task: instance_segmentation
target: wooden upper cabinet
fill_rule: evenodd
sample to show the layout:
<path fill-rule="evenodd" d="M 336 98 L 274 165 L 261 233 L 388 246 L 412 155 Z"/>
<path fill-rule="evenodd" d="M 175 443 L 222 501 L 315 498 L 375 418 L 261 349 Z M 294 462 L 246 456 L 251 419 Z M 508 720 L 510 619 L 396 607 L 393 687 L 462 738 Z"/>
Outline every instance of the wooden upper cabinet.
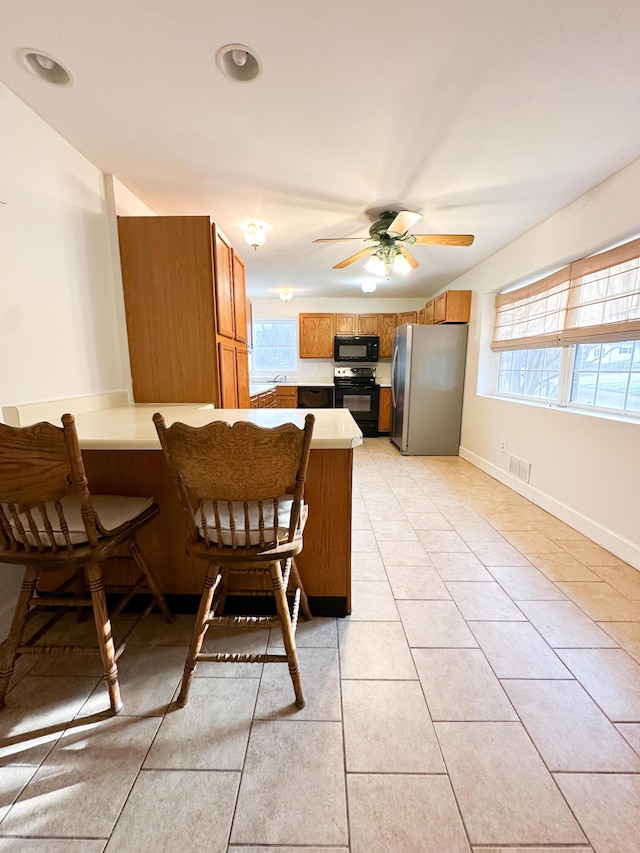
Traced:
<path fill-rule="evenodd" d="M 149 403 L 213 403 L 217 406 L 238 407 L 238 384 L 246 383 L 246 392 L 240 387 L 240 400 L 248 399 L 248 365 L 245 346 L 246 332 L 244 269 L 239 258 L 234 259 L 231 247 L 207 216 L 118 217 L 118 231 L 134 402 Z M 216 346 L 221 341 L 233 345 L 231 349 Z M 237 321 L 240 343 L 233 340 Z M 235 306 L 234 291 L 236 283 L 240 295 Z"/>
<path fill-rule="evenodd" d="M 217 364 L 211 227 L 209 217 L 153 217 L 118 217 L 118 228 L 125 308 L 134 402 L 151 403 L 220 402 Z"/>
<path fill-rule="evenodd" d="M 245 265 L 233 249 L 232 251 L 232 280 L 233 284 L 232 288 L 234 311 L 235 340 L 246 344 L 248 339 L 246 294 L 245 275 Z"/>
<path fill-rule="evenodd" d="M 250 299 L 246 299 L 245 305 L 246 305 L 247 338 L 246 342 L 247 344 L 247 349 L 251 352 L 253 349 L 253 321 L 252 304 Z"/>
<path fill-rule="evenodd" d="M 434 299 L 434 323 L 466 323 L 470 321 L 471 291 L 465 290 L 449 290 Z"/>
<path fill-rule="evenodd" d="M 417 311 L 410 311 L 408 312 L 403 312 L 398 314 L 398 325 L 405 324 L 403 323 L 416 324 L 417 322 Z"/>
<path fill-rule="evenodd" d="M 335 314 L 317 313 L 300 313 L 299 318 L 299 358 L 333 358 L 333 343 L 335 324 Z"/>
<path fill-rule="evenodd" d="M 233 272 L 232 249 L 229 243 L 216 226 L 212 225 L 215 264 L 215 291 L 217 330 L 218 334 L 231 339 L 235 338 L 235 322 L 233 286 Z"/>
<path fill-rule="evenodd" d="M 424 320 L 425 324 L 434 324 L 434 311 L 435 305 L 434 300 L 430 300 L 430 301 L 426 303 L 424 310 Z"/>
<path fill-rule="evenodd" d="M 335 335 L 346 334 L 356 334 L 357 324 L 357 319 L 355 314 L 335 314 L 335 328 L 334 333 Z"/>
<path fill-rule="evenodd" d="M 357 334 L 362 335 L 379 335 L 379 314 L 360 314 L 357 318 Z"/>
<path fill-rule="evenodd" d="M 393 337 L 394 331 L 396 324 L 397 315 L 393 313 L 385 313 L 379 315 L 379 323 L 380 349 L 379 354 L 380 358 L 392 358 Z"/>

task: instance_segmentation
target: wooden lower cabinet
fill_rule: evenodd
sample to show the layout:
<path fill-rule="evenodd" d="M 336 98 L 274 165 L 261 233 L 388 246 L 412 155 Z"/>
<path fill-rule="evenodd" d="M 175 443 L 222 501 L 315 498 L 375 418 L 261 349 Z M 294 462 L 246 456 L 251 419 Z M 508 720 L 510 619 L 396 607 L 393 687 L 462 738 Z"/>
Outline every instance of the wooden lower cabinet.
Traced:
<path fill-rule="evenodd" d="M 249 376 L 248 353 L 245 346 L 221 339 L 218 342 L 218 360 L 220 372 L 220 404 L 222 408 L 250 408 L 251 404 L 249 393 Z"/>
<path fill-rule="evenodd" d="M 243 346 L 236 345 L 236 376 L 237 384 L 238 408 L 250 408 L 249 379 L 249 357 L 248 350 Z"/>
<path fill-rule="evenodd" d="M 378 426 L 379 432 L 390 432 L 391 428 L 392 403 L 391 392 L 391 388 L 381 387 L 380 389 L 379 404 L 379 419 Z"/>
<path fill-rule="evenodd" d="M 238 408 L 237 378 L 236 357 L 236 348 L 233 342 L 218 341 L 218 359 L 220 374 L 220 404 L 222 408 Z"/>
<path fill-rule="evenodd" d="M 297 386 L 278 385 L 276 388 L 277 408 L 297 408 Z"/>
<path fill-rule="evenodd" d="M 309 508 L 309 516 L 304 532 L 304 548 L 296 560 L 314 615 L 344 616 L 351 612 L 351 575 L 352 449 L 311 449 L 304 498 Z M 186 535 L 182 511 L 162 451 L 158 450 L 83 450 L 83 456 L 88 478 L 96 492 L 126 495 L 152 494 L 160 506 L 160 518 L 139 532 L 139 543 L 164 593 L 184 596 L 201 596 L 207 567 L 202 561 L 191 560 L 185 553 L 184 546 Z M 128 574 L 131 570 L 127 559 L 110 568 L 109 579 L 118 584 L 121 572 Z"/>
<path fill-rule="evenodd" d="M 278 407 L 276 388 L 266 391 L 255 394 L 250 397 L 250 408 L 274 408 Z"/>

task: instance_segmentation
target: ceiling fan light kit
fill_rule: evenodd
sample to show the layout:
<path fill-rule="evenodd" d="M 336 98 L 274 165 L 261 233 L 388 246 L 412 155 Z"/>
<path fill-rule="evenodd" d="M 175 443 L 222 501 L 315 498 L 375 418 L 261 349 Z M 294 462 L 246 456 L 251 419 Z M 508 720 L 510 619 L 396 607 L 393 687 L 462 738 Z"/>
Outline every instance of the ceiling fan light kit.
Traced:
<path fill-rule="evenodd" d="M 361 238 L 319 238 L 312 242 L 373 241 L 376 245 L 368 246 L 335 265 L 333 269 L 341 269 L 365 256 L 370 256 L 364 268 L 376 275 L 388 277 L 393 273 L 405 274 L 419 266 L 419 261 L 407 250 L 407 245 L 438 245 L 467 246 L 472 244 L 474 239 L 473 235 L 408 234 L 409 229 L 421 218 L 421 214 L 409 211 L 384 211 L 369 229 L 369 237 Z"/>

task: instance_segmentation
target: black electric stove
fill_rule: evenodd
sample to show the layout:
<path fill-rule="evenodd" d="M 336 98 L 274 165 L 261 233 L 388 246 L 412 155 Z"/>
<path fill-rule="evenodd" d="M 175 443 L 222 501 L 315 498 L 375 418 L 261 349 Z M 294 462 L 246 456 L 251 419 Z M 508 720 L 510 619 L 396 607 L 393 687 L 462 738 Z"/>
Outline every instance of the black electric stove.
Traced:
<path fill-rule="evenodd" d="M 334 367 L 335 408 L 348 408 L 352 416 L 360 428 L 364 436 L 378 436 L 379 386 L 375 380 L 376 368 L 372 366 L 355 366 L 351 367 Z"/>

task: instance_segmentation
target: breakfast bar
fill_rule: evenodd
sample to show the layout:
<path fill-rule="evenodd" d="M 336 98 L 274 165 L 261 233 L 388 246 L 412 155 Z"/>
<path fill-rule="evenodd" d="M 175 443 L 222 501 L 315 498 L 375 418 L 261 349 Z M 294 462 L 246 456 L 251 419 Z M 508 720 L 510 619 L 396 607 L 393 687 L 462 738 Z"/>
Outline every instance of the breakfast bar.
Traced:
<path fill-rule="evenodd" d="M 351 609 L 351 521 L 353 448 L 362 443 L 362 434 L 347 409 L 220 409 L 200 404 L 128 404 L 75 412 L 71 400 L 65 410 L 75 414 L 77 430 L 91 492 L 130 495 L 152 495 L 162 509 L 159 518 L 141 532 L 139 540 L 163 591 L 172 597 L 174 609 L 179 609 L 181 600 L 186 608 L 201 594 L 206 566 L 191 561 L 184 552 L 186 529 L 152 419 L 154 412 L 161 412 L 168 426 L 177 421 L 198 427 L 217 419 L 230 423 L 248 421 L 263 427 L 272 427 L 290 421 L 301 427 L 309 410 L 316 416 L 305 488 L 305 500 L 309 508 L 309 517 L 304 534 L 304 548 L 297 561 L 313 612 L 317 615 L 347 615 Z M 60 424 L 59 415 L 28 412 L 24 406 L 15 416 L 21 425 L 44 419 Z M 128 571 L 124 565 L 112 567 L 113 581 L 118 582 L 118 572 Z"/>

